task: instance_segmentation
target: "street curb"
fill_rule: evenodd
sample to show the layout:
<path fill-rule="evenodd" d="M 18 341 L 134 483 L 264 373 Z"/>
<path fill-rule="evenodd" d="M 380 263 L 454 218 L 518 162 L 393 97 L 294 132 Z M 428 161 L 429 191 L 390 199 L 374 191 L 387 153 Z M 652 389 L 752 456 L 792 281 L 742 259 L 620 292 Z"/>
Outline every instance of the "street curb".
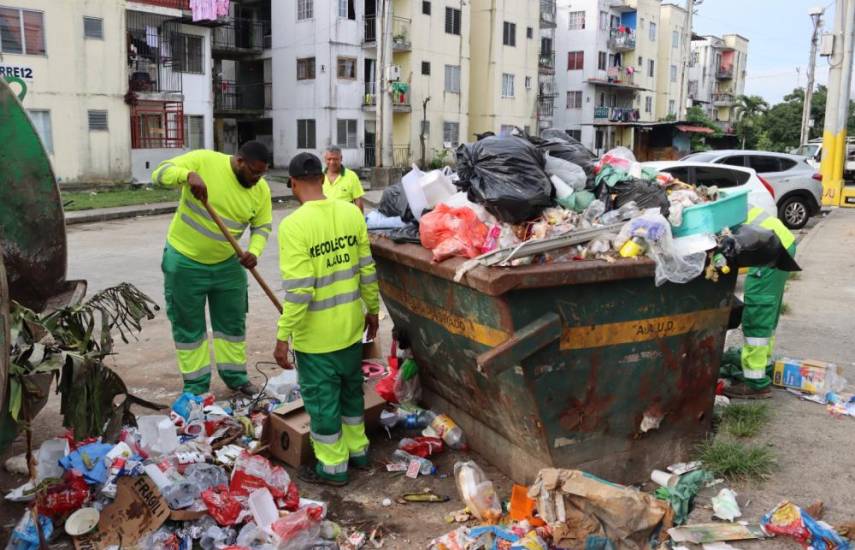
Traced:
<path fill-rule="evenodd" d="M 82 214 L 72 213 L 67 213 L 65 219 L 65 225 L 72 225 L 97 223 L 122 219 L 161 215 L 174 213 L 177 208 L 177 205 L 164 206 L 144 207 L 132 210 L 111 212 L 104 209 L 95 209 L 88 211 L 76 211 L 86 213 Z M 275 209 L 279 205 L 284 205 L 295 200 L 293 196 L 289 195 L 271 197 Z"/>
<path fill-rule="evenodd" d="M 808 246 L 828 221 L 831 217 L 835 215 L 835 210 L 832 210 L 822 218 L 815 227 L 814 226 L 797 245 L 796 261 L 802 251 L 808 248 Z"/>

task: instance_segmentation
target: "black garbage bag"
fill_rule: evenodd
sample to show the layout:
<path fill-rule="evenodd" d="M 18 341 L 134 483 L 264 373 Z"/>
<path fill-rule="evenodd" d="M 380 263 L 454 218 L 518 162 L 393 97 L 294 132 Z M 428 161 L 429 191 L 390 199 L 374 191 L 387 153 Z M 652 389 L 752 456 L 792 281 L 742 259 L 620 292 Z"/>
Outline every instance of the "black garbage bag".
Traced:
<path fill-rule="evenodd" d="M 659 208 L 663 216 L 667 218 L 669 214 L 670 206 L 666 191 L 662 187 L 656 183 L 636 178 L 631 178 L 617 183 L 610 189 L 615 195 L 613 208 L 619 208 L 628 202 L 635 201 L 640 210 L 652 208 Z"/>
<path fill-rule="evenodd" d="M 593 171 L 598 158 L 580 142 L 563 131 L 555 129 L 547 129 L 542 132 L 540 137 L 529 137 L 530 141 L 542 152 L 549 152 L 551 156 L 572 162 L 583 168 L 585 172 L 589 177 L 589 189 L 593 184 Z"/>
<path fill-rule="evenodd" d="M 482 205 L 500 221 L 515 224 L 530 220 L 540 215 L 544 209 L 553 205 L 553 186 L 544 170 L 545 161 L 543 155 L 527 140 L 514 136 L 490 136 L 471 144 L 461 144 L 457 150 L 458 187 L 467 192 L 469 200 Z"/>
<path fill-rule="evenodd" d="M 386 188 L 383 192 L 378 209 L 381 214 L 388 217 L 401 217 L 404 222 L 411 222 L 415 219 L 410 208 L 401 181 Z"/>
<path fill-rule="evenodd" d="M 738 268 L 747 267 L 773 267 L 787 272 L 802 271 L 799 266 L 783 246 L 780 240 L 774 231 L 753 225 L 743 224 L 734 231 L 732 235 L 723 238 L 719 245 L 719 249 L 727 259 L 729 264 Z"/>
<path fill-rule="evenodd" d="M 387 237 L 397 244 L 421 244 L 419 226 L 418 224 L 412 223 L 399 228 L 392 230 L 387 233 Z"/>

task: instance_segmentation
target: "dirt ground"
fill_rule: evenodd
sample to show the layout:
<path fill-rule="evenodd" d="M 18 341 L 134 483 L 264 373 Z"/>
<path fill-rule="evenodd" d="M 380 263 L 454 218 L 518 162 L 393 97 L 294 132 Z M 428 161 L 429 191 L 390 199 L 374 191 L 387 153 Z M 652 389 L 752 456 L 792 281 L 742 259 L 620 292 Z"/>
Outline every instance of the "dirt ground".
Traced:
<path fill-rule="evenodd" d="M 757 441 L 772 448 L 778 459 L 778 470 L 768 481 L 734 484 L 746 520 L 753 522 L 782 499 L 791 499 L 804 506 L 818 499 L 825 500 L 828 521 L 855 520 L 855 418 L 832 419 L 821 405 L 801 401 L 778 390 L 771 401 L 773 415 L 770 424 Z M 376 467 L 372 473 L 356 473 L 350 485 L 342 489 L 321 489 L 300 483 L 302 495 L 329 502 L 332 520 L 368 531 L 381 524 L 389 533 L 384 549 L 424 548 L 431 539 L 455 528 L 443 519 L 448 512 L 462 508 L 453 480 L 453 462 L 471 457 L 484 468 L 504 498 L 509 498 L 512 481 L 474 454 L 447 453 L 436 458 L 439 475 L 411 480 Z M 792 282 L 786 299 L 792 311 L 782 318 L 777 347 L 782 354 L 823 359 L 843 364 L 849 381 L 855 378 L 848 338 L 855 332 L 855 319 L 850 310 L 855 297 L 850 280 L 855 257 L 841 255 L 840 250 L 852 250 L 855 243 L 855 211 L 846 216 L 824 221 L 803 240 L 799 259 L 806 271 L 798 281 Z M 69 278 L 87 278 L 91 293 L 121 281 L 133 282 L 162 305 L 160 258 L 169 215 L 71 227 L 69 231 Z M 118 354 L 109 361 L 135 394 L 150 400 L 168 404 L 179 394 L 181 383 L 175 366 L 168 322 L 163 311 L 145 325 L 138 342 L 118 346 Z M 260 385 L 264 379 L 260 372 L 276 374 L 278 367 L 255 363 L 271 361 L 277 313 L 251 281 L 248 338 L 250 378 Z M 382 499 L 427 488 L 452 498 L 448 503 L 382 506 Z M 36 444 L 61 432 L 57 398 L 53 398 L 34 424 Z M 4 543 L 22 512 L 21 506 L 4 502 L 0 511 L 0 546 Z M 278 278 L 275 235 L 260 263 L 260 271 L 276 289 Z M 707 521 L 711 515 L 709 500 L 723 485 L 701 493 L 692 521 Z M 400 435 L 390 442 L 382 433 L 371 437 L 375 460 L 390 455 Z M 760 543 L 736 544 L 740 547 L 797 548 L 793 541 L 779 539 Z M 4 492 L 24 482 L 1 470 L 0 489 Z M 838 299 L 819 299 L 830 280 L 839 282 Z M 833 243 L 815 233 L 821 229 L 846 237 Z M 387 316 L 382 325 L 382 349 L 387 349 L 390 324 Z M 216 377 L 211 390 L 225 397 L 225 388 Z M 19 437 L 11 453 L 22 452 L 23 445 Z M 275 211 L 276 224 L 288 211 Z M 839 224 L 843 225 L 821 228 L 829 221 Z M 739 344 L 739 334 L 734 334 L 730 341 Z"/>

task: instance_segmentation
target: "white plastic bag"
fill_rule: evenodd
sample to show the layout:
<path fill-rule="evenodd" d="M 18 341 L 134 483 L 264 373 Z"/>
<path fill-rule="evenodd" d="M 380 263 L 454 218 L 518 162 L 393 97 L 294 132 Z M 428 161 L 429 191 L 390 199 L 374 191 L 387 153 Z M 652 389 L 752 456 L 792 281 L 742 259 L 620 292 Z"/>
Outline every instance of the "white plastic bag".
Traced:
<path fill-rule="evenodd" d="M 624 226 L 615 242 L 616 247 L 632 237 L 643 237 L 648 245 L 646 254 L 656 262 L 655 283 L 657 287 L 662 285 L 666 282 L 685 283 L 699 276 L 703 271 L 706 259 L 706 252 L 697 252 L 685 255 L 681 255 L 674 243 L 669 222 L 661 213 L 658 208 L 647 209 L 641 216 L 632 219 Z"/>
<path fill-rule="evenodd" d="M 551 156 L 547 151 L 544 156 L 545 158 L 545 170 L 548 175 L 552 176 L 556 176 L 569 186 L 574 190 L 581 190 L 585 188 L 587 177 L 583 168 L 569 161 L 556 157 Z"/>
<path fill-rule="evenodd" d="M 454 194 L 441 202 L 441 203 L 453 208 L 469 208 L 474 212 L 480 221 L 489 227 L 497 224 L 498 223 L 495 217 L 486 210 L 482 205 L 469 201 L 467 193 L 462 191 Z"/>
<path fill-rule="evenodd" d="M 501 504 L 492 482 L 488 479 L 481 468 L 473 461 L 455 463 L 454 469 L 456 483 L 461 498 L 473 514 L 483 521 L 495 521 L 499 519 L 502 513 Z"/>

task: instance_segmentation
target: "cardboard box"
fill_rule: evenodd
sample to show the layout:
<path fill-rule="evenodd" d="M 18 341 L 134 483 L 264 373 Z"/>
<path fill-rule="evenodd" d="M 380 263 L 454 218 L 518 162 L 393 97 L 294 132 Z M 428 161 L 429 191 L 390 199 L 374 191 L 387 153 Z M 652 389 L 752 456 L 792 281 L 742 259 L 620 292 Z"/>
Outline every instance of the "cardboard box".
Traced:
<path fill-rule="evenodd" d="M 295 467 L 312 462 L 313 453 L 310 438 L 310 418 L 304 407 L 302 399 L 282 405 L 270 414 L 265 427 L 263 439 L 268 446 L 270 454 L 275 458 L 291 466 Z M 378 396 L 374 388 L 375 381 L 370 381 L 363 386 L 365 398 L 365 422 L 367 432 L 379 425 L 380 414 L 386 402 Z"/>
<path fill-rule="evenodd" d="M 832 379 L 841 376 L 840 368 L 835 364 L 812 360 L 785 359 L 777 360 L 774 366 L 772 381 L 773 385 L 799 390 L 803 392 L 815 394 L 830 391 L 830 385 L 833 381 Z"/>

